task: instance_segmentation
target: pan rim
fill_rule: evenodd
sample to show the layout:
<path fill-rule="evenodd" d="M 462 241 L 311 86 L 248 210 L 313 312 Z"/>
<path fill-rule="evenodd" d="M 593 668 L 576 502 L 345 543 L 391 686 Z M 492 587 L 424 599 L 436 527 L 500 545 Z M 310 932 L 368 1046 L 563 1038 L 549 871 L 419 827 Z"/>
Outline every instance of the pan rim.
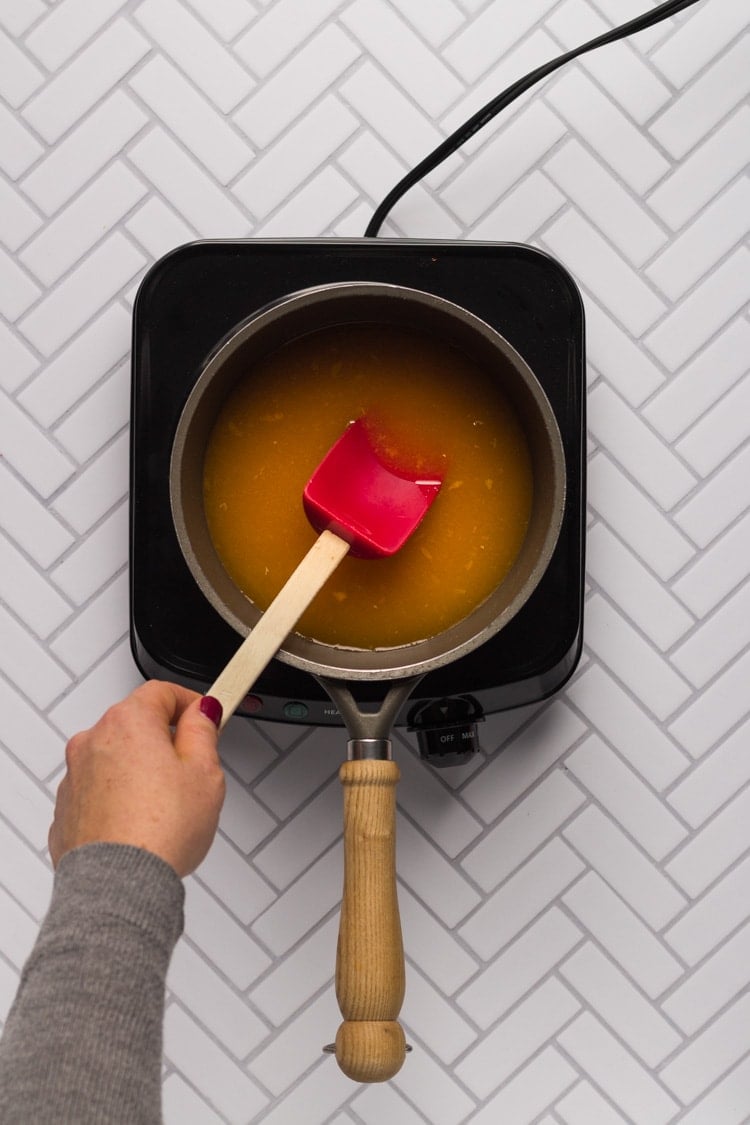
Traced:
<path fill-rule="evenodd" d="M 431 637 L 401 645 L 364 649 L 325 643 L 293 631 L 276 656 L 286 664 L 320 677 L 342 680 L 398 680 L 430 672 L 474 651 L 497 633 L 519 612 L 539 583 L 548 566 L 558 540 L 564 514 L 567 488 L 565 458 L 559 427 L 542 385 L 524 359 L 501 333 L 461 305 L 430 292 L 393 283 L 363 280 L 326 283 L 289 292 L 261 307 L 229 331 L 209 355 L 183 407 L 172 442 L 169 475 L 170 508 L 181 552 L 197 585 L 214 609 L 242 638 L 248 634 L 261 612 L 234 585 L 215 554 L 208 568 L 202 561 L 196 538 L 186 516 L 185 461 L 193 424 L 207 393 L 228 360 L 252 337 L 266 331 L 299 309 L 327 303 L 381 300 L 407 302 L 459 323 L 500 353 L 518 376 L 537 416 L 549 450 L 550 484 L 549 514 L 540 547 L 513 597 L 487 620 L 488 604 L 509 581 L 510 575 L 481 603 L 457 623 Z M 209 570 L 216 572 L 216 564 L 242 600 L 251 624 L 218 594 Z"/>

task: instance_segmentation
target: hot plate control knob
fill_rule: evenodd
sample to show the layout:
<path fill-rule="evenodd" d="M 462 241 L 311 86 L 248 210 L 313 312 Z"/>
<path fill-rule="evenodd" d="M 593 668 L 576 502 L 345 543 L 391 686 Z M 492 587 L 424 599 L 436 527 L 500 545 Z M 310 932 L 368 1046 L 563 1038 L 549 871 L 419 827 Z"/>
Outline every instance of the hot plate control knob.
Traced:
<path fill-rule="evenodd" d="M 430 701 L 426 704 L 420 704 L 409 716 L 409 730 L 416 732 L 420 756 L 437 768 L 464 764 L 479 750 L 477 723 L 484 718 L 481 708 L 472 696 L 459 696 Z"/>

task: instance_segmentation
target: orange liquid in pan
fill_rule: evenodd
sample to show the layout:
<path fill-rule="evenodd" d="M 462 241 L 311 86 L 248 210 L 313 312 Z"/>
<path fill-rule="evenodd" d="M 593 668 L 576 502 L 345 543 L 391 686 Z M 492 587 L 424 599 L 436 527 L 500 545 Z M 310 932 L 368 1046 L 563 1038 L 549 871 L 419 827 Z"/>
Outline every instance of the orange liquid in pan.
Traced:
<path fill-rule="evenodd" d="M 312 472 L 351 420 L 364 415 L 383 439 L 380 453 L 395 465 L 440 472 L 444 485 L 425 518 L 402 550 L 388 559 L 362 560 L 347 557 L 300 620 L 298 631 L 323 642 L 368 648 L 405 644 L 439 633 L 464 617 L 487 597 L 508 572 L 521 547 L 529 520 L 533 486 L 530 454 L 520 422 L 493 379 L 462 353 L 422 333 L 393 327 L 342 324 L 295 340 L 255 366 L 226 400 L 207 446 L 204 474 L 204 502 L 210 532 L 220 558 L 235 583 L 260 609 L 265 609 L 317 537 L 302 511 L 302 492 Z"/>

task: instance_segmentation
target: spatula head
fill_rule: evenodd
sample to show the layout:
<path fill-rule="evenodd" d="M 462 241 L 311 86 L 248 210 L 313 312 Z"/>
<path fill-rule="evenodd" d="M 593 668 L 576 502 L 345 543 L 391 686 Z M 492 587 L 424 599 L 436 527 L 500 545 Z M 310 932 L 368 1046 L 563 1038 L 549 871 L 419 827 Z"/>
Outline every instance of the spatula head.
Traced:
<path fill-rule="evenodd" d="M 364 422 L 360 419 L 350 424 L 316 469 L 305 488 L 303 498 L 306 515 L 317 531 L 330 530 L 351 544 L 350 553 L 361 558 L 374 558 L 392 555 L 403 545 L 419 524 L 437 495 L 442 483 L 442 479 L 430 473 L 429 479 L 406 468 L 386 466 L 377 454 Z"/>

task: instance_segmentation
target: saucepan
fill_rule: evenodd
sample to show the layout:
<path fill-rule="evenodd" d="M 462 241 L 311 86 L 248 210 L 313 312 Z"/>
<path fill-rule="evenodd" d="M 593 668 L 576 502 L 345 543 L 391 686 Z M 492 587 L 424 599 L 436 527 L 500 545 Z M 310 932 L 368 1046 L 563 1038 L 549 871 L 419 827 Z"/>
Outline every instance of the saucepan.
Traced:
<path fill-rule="evenodd" d="M 459 349 L 496 376 L 503 394 L 511 401 L 525 431 L 533 467 L 533 501 L 528 527 L 519 555 L 507 576 L 467 617 L 438 634 L 406 645 L 369 649 L 327 644 L 293 631 L 277 654 L 281 661 L 308 672 L 319 681 L 339 711 L 349 734 L 347 759 L 340 771 L 344 797 L 344 884 L 336 965 L 336 995 L 344 1019 L 336 1036 L 335 1053 L 341 1069 L 356 1082 L 384 1081 L 401 1067 L 407 1046 L 398 1019 L 405 988 L 404 958 L 396 890 L 395 835 L 395 789 L 400 772 L 392 757 L 390 735 L 394 720 L 423 675 L 477 649 L 504 627 L 528 600 L 546 571 L 557 541 L 565 506 L 566 474 L 562 442 L 554 414 L 540 382 L 517 351 L 492 327 L 459 305 L 430 293 L 385 283 L 351 282 L 319 286 L 292 293 L 253 313 L 223 340 L 209 357 L 184 406 L 174 438 L 170 471 L 170 491 L 173 519 L 181 550 L 195 581 L 213 608 L 243 637 L 259 620 L 260 611 L 238 588 L 223 567 L 209 534 L 202 498 L 204 454 L 218 412 L 237 383 L 262 359 L 293 339 L 332 325 L 352 323 L 392 325 L 426 331 L 449 347 Z M 354 684 L 362 680 L 383 682 L 383 700 L 377 711 L 363 710 L 354 699 Z"/>

